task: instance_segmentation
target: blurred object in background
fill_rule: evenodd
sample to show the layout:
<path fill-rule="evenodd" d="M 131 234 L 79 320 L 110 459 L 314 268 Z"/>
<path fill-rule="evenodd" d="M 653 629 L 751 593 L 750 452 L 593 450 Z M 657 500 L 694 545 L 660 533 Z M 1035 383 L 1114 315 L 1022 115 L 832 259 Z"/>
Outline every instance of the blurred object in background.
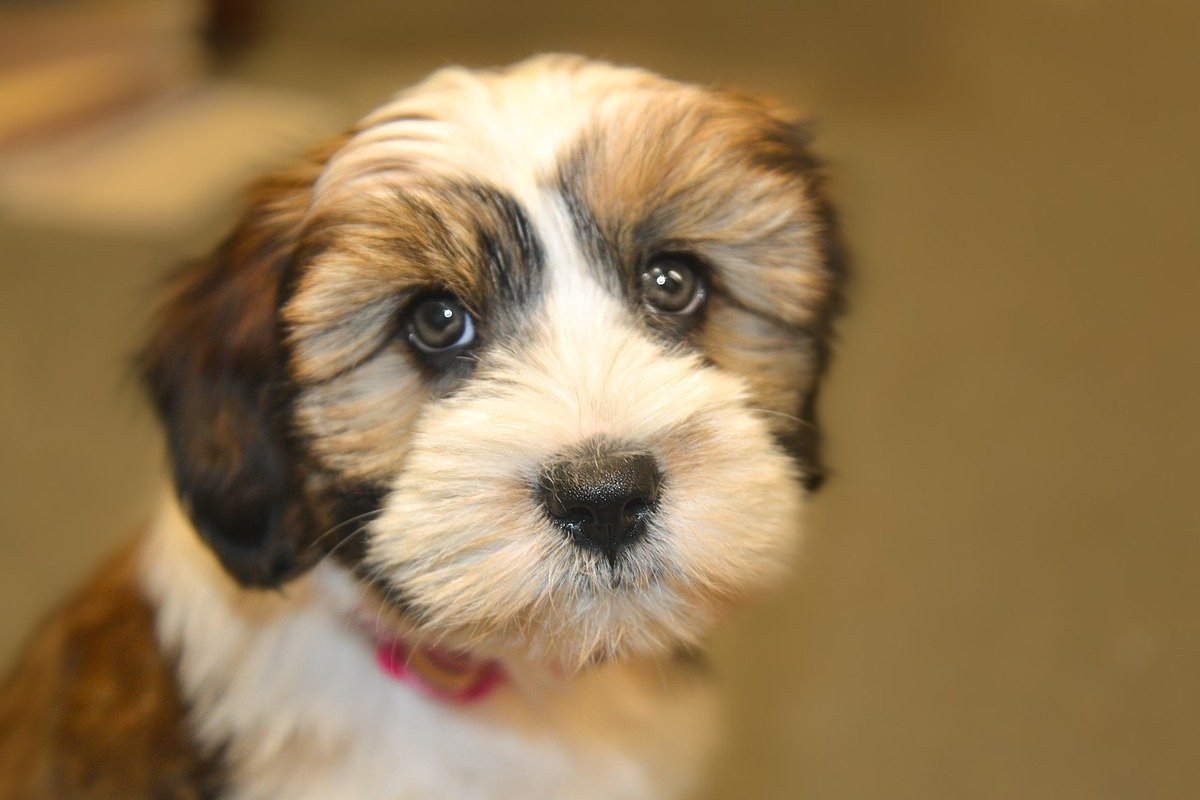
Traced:
<path fill-rule="evenodd" d="M 259 0 L 206 0 L 207 16 L 204 28 L 205 41 L 219 54 L 228 54 L 238 51 L 254 41 L 263 28 L 262 10 Z"/>
<path fill-rule="evenodd" d="M 139 238 L 176 239 L 221 217 L 232 188 L 305 144 L 331 131 L 340 122 L 325 103 L 302 94 L 208 77 L 202 35 L 227 54 L 256 31 L 254 3 L 216 0 L 207 4 L 186 0 L 78 0 L 0 9 L 0 211 L 19 221 L 39 227 L 66 228 Z"/>
<path fill-rule="evenodd" d="M 195 82 L 201 73 L 203 59 L 197 32 L 203 8 L 190 0 L 76 0 L 72 2 L 21 3 L 0 8 L 0 152 L 30 140 L 109 115 Z"/>

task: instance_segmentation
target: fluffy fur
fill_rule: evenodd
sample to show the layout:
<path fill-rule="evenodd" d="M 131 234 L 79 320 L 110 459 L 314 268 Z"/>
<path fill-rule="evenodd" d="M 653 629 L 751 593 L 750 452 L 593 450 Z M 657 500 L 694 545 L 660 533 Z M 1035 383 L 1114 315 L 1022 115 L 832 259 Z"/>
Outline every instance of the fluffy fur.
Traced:
<path fill-rule="evenodd" d="M 344 570 L 326 563 L 277 592 L 244 592 L 198 544 L 185 518 L 169 503 L 144 554 L 146 585 L 159 610 L 157 628 L 165 644 L 182 652 L 179 677 L 192 704 L 193 731 L 203 751 L 221 751 L 231 797 L 318 800 L 341 797 L 370 798 L 659 798 L 676 796 L 694 784 L 695 759 L 713 742 L 714 705 L 705 682 L 695 669 L 662 667 L 650 661 L 601 667 L 569 679 L 544 664 L 515 656 L 505 660 L 513 684 L 482 703 L 467 708 L 436 703 L 384 674 L 374 662 L 368 641 L 351 621 L 363 598 Z"/>
<path fill-rule="evenodd" d="M 842 277 L 832 219 L 803 130 L 771 105 L 574 57 L 541 57 L 500 72 L 442 71 L 368 116 L 346 135 L 255 187 L 243 222 L 211 259 L 181 271 L 142 359 L 147 387 L 165 424 L 177 491 L 138 553 L 137 581 L 153 612 L 154 641 L 175 658 L 180 728 L 190 737 L 212 793 L 239 798 L 553 797 L 656 798 L 680 796 L 693 786 L 712 737 L 712 697 L 690 654 L 734 603 L 772 582 L 798 539 L 804 491 L 820 482 L 815 400 Z M 566 535 L 535 492 L 543 467 L 560 453 L 627 446 L 652 456 L 663 480 L 641 536 L 609 559 Z M 373 663 L 370 629 L 500 662 L 508 680 L 496 693 L 469 707 L 440 704 L 391 679 Z M 428 359 L 404 337 L 413 304 L 432 293 L 456 297 L 474 320 L 477 342 L 452 360 Z M 690 316 L 657 312 L 642 298 L 639 277 L 663 253 L 695 265 L 706 286 L 702 310 Z"/>

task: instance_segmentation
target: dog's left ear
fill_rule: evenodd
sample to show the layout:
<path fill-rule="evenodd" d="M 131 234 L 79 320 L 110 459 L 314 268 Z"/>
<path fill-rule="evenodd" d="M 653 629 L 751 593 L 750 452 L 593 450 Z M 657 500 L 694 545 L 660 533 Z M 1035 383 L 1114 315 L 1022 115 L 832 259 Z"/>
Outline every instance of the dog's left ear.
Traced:
<path fill-rule="evenodd" d="M 280 296 L 318 165 L 312 164 L 268 179 L 253 188 L 249 209 L 230 237 L 208 259 L 186 267 L 176 277 L 139 362 L 142 378 L 165 429 L 176 490 L 197 531 L 230 573 L 246 586 L 278 586 L 311 565 L 306 556 L 314 519 L 296 476 L 289 444 L 286 380 L 278 318 Z"/>
<path fill-rule="evenodd" d="M 826 196 L 820 173 L 815 171 L 810 184 L 815 210 L 823 230 L 819 251 L 823 268 L 829 272 L 831 289 L 824 306 L 812 324 L 809 334 L 812 338 L 814 363 L 811 370 L 810 385 L 802 400 L 798 414 L 802 425 L 790 442 L 794 456 L 804 469 L 804 484 L 810 492 L 818 490 L 825 482 L 828 471 L 822 456 L 823 437 L 818 414 L 818 401 L 830 358 L 835 320 L 843 312 L 845 303 L 844 292 L 847 272 L 844 248 L 835 211 Z"/>
<path fill-rule="evenodd" d="M 814 492 L 824 485 L 828 472 L 822 457 L 822 436 L 817 416 L 817 400 L 819 393 L 819 375 L 816 381 L 803 400 L 798 417 L 802 424 L 792 435 L 785 438 L 783 444 L 803 470 L 803 484 L 808 491 Z"/>
<path fill-rule="evenodd" d="M 778 127 L 776 133 L 789 162 L 788 167 L 803 177 L 808 206 L 820 230 L 816 243 L 817 269 L 824 271 L 828 289 L 821 308 L 817 312 L 807 332 L 811 339 L 813 362 L 809 387 L 803 396 L 797 414 L 802 424 L 784 444 L 804 470 L 804 484 L 809 491 L 815 491 L 824 483 L 828 472 L 822 457 L 822 433 L 818 418 L 818 399 L 830 356 L 836 318 L 844 311 L 847 274 L 847 257 L 837 213 L 828 195 L 823 163 L 812 150 L 813 122 L 796 117 L 786 109 L 775 107 L 770 109 Z"/>

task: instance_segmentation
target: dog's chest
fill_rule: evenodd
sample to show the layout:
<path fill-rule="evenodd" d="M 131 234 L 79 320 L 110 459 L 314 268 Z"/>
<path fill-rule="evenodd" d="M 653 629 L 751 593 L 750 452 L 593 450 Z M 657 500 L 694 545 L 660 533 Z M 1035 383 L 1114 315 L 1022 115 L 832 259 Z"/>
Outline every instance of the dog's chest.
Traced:
<path fill-rule="evenodd" d="M 144 586 L 158 607 L 159 639 L 178 655 L 179 680 L 190 706 L 193 731 L 205 746 L 221 751 L 227 764 L 229 796 L 238 800 L 427 799 L 468 800 L 494 798 L 604 800 L 678 797 L 694 784 L 714 733 L 714 702 L 708 682 L 690 668 L 665 662 L 602 667 L 567 680 L 541 671 L 517 670 L 486 698 L 464 706 L 432 699 L 381 670 L 360 632 L 347 623 L 344 604 L 358 594 L 336 571 L 321 568 L 279 594 L 236 592 L 191 536 L 179 536 L 178 516 L 171 512 L 145 550 Z"/>
<path fill-rule="evenodd" d="M 618 687 L 614 681 L 601 680 L 563 697 L 536 704 L 500 693 L 471 710 L 440 705 L 401 686 L 377 693 L 375 710 L 355 720 L 340 719 L 328 729 L 297 732 L 273 752 L 234 752 L 232 796 L 244 800 L 285 797 L 300 800 L 351 797 L 363 800 L 407 798 L 479 799 L 490 798 L 564 799 L 667 798 L 682 795 L 694 782 L 711 727 L 709 699 L 699 690 L 672 696 L 670 704 L 650 701 L 640 687 Z M 333 730 L 348 722 L 354 730 Z M 250 748 L 257 750 L 256 738 L 252 733 Z M 269 728 L 260 732 L 270 738 Z"/>

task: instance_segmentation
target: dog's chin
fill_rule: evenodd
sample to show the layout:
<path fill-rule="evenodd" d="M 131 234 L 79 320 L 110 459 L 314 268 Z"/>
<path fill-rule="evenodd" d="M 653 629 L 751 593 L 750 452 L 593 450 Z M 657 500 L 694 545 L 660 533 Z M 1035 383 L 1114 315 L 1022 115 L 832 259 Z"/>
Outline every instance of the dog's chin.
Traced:
<path fill-rule="evenodd" d="M 527 620 L 503 623 L 483 616 L 475 622 L 445 623 L 443 615 L 409 606 L 392 611 L 402 620 L 394 630 L 414 638 L 418 642 L 486 658 L 539 663 L 565 675 L 609 663 L 667 656 L 680 651 L 698 648 L 707 632 L 720 621 L 728 604 L 673 601 L 662 593 L 652 602 L 634 596 L 628 589 L 597 589 L 581 588 L 576 596 L 562 598 L 555 611 L 532 612 Z"/>
<path fill-rule="evenodd" d="M 652 540 L 638 543 L 615 561 L 565 542 L 527 563 L 524 570 L 509 572 L 499 566 L 505 560 L 492 555 L 493 569 L 469 570 L 452 577 L 444 573 L 431 583 L 431 570 L 395 571 L 382 579 L 380 596 L 405 634 L 420 641 L 489 658 L 512 658 L 544 664 L 567 673 L 610 662 L 664 657 L 702 647 L 705 637 L 735 606 L 777 582 L 790 559 L 784 549 L 754 570 L 743 570 L 736 584 L 719 575 L 691 572 L 664 546 Z"/>

